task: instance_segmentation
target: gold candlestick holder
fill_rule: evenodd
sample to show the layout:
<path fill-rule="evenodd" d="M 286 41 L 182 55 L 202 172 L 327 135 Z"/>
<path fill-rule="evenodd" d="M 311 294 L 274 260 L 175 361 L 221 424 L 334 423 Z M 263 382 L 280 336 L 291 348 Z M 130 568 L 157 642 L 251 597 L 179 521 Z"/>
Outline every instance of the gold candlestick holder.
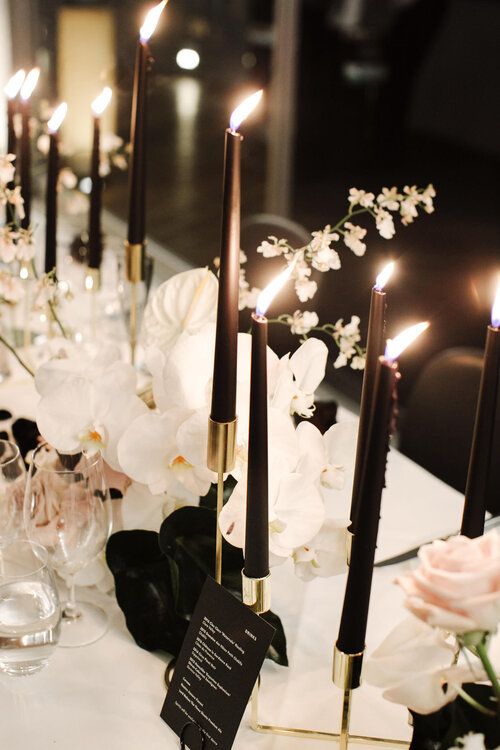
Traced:
<path fill-rule="evenodd" d="M 270 574 L 261 578 L 252 578 L 245 575 L 244 571 L 242 571 L 242 593 L 243 603 L 259 615 L 263 614 L 269 611 L 271 607 L 271 578 Z"/>
<path fill-rule="evenodd" d="M 219 525 L 219 517 L 223 507 L 224 489 L 224 474 L 232 470 L 235 464 L 237 418 L 229 422 L 217 422 L 209 417 L 208 430 L 207 465 L 208 469 L 217 473 L 217 497 L 216 520 L 216 547 L 215 570 L 215 581 L 221 585 L 222 577 L 222 536 Z"/>
<path fill-rule="evenodd" d="M 130 285 L 130 308 L 129 331 L 129 339 L 131 363 L 135 365 L 135 357 L 138 335 L 138 284 L 143 281 L 145 276 L 144 270 L 145 254 L 145 243 L 130 243 L 126 240 L 125 245 L 125 255 L 126 275 Z"/>

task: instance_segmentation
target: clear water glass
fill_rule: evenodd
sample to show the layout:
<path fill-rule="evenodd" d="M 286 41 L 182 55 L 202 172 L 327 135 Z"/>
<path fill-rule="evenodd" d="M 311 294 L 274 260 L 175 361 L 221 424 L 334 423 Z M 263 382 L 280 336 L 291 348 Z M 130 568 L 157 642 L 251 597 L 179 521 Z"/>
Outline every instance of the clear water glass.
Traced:
<path fill-rule="evenodd" d="M 61 607 L 53 574 L 48 564 L 48 556 L 46 550 L 40 545 L 24 540 L 15 540 L 0 549 L 0 670 L 12 676 L 27 676 L 36 673 L 46 665 L 59 640 L 61 617 Z"/>
<path fill-rule="evenodd" d="M 15 443 L 5 440 L 0 440 L 0 549 L 20 535 L 23 528 L 23 502 L 25 489 L 26 475 L 25 466 L 18 447 Z"/>
<path fill-rule="evenodd" d="M 110 531 L 109 495 L 104 476 L 103 458 L 97 453 L 89 456 L 83 454 L 73 455 L 62 454 L 44 444 L 35 451 L 27 482 L 24 515 L 26 531 L 28 538 L 44 546 L 48 553 L 50 562 L 55 571 L 65 580 L 69 588 L 69 597 L 63 607 L 63 615 L 60 646 L 82 646 L 94 642 L 106 632 L 109 618 L 101 607 L 86 601 L 76 601 L 74 580 L 76 575 L 103 551 Z"/>

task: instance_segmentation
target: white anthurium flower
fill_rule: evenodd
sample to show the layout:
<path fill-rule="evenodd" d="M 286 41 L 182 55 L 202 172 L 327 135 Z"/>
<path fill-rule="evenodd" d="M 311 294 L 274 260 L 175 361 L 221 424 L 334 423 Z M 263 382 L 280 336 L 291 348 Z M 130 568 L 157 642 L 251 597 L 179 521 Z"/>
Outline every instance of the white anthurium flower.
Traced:
<path fill-rule="evenodd" d="M 214 274 L 207 268 L 197 268 L 177 274 L 166 281 L 152 294 L 144 312 L 143 327 L 146 347 L 153 346 L 168 354 L 179 337 L 184 332 L 192 334 L 199 332 L 206 324 L 216 322 L 218 282 Z"/>
<path fill-rule="evenodd" d="M 122 436 L 118 445 L 118 456 L 121 467 L 132 479 L 147 485 L 153 494 L 157 494 L 170 491 L 178 482 L 196 495 L 205 495 L 216 476 L 206 468 L 206 461 L 198 465 L 193 465 L 182 453 L 178 444 L 177 437 L 180 427 L 185 420 L 191 416 L 191 412 L 184 409 L 174 408 L 162 414 L 148 412 L 140 416 L 131 423 Z"/>
<path fill-rule="evenodd" d="M 147 407 L 136 395 L 136 377 L 134 369 L 130 365 L 120 362 L 114 362 L 103 371 L 96 373 L 83 370 L 83 374 L 65 371 L 57 372 L 60 377 L 57 387 L 47 388 L 47 372 L 40 380 L 42 391 L 42 397 L 37 408 L 37 425 L 43 437 L 59 451 L 67 453 L 82 451 L 89 453 L 99 451 L 113 469 L 119 469 L 117 450 L 118 441 L 129 424 L 137 417 L 147 411 Z M 47 364 L 54 366 L 55 362 Z M 52 367 L 52 373 L 57 371 Z"/>
<path fill-rule="evenodd" d="M 346 544 L 347 528 L 350 522 L 348 519 L 337 519 L 327 518 L 314 538 L 310 541 L 293 551 L 293 560 L 295 568 L 295 575 L 305 581 L 309 581 L 317 577 L 331 577 L 345 572 L 347 567 L 346 558 Z"/>
<path fill-rule="evenodd" d="M 312 482 L 297 473 L 285 473 L 270 465 L 269 508 L 269 547 L 272 563 L 279 562 L 273 557 L 286 558 L 293 554 L 294 549 L 304 544 L 318 533 L 325 518 L 325 508 L 320 494 Z M 219 524 L 224 538 L 232 545 L 243 549 L 245 537 L 246 509 L 246 491 L 247 479 L 246 472 L 234 489 L 220 516 Z"/>
<path fill-rule="evenodd" d="M 162 386 L 166 408 L 177 407 L 181 406 L 189 409 L 205 408 L 211 396 L 211 384 L 213 373 L 213 365 L 215 341 L 215 324 L 209 323 L 195 333 L 182 332 L 165 358 L 162 377 Z"/>
<path fill-rule="evenodd" d="M 444 631 L 431 627 L 411 615 L 396 626 L 366 662 L 364 669 L 365 680 L 370 684 L 384 689 L 384 697 L 388 700 L 405 706 L 421 714 L 430 714 L 455 699 L 462 683 L 485 678 L 479 665 L 468 666 L 454 665 L 455 645 L 447 641 Z"/>
<path fill-rule="evenodd" d="M 314 337 L 310 337 L 291 356 L 287 354 L 280 361 L 279 376 L 271 401 L 272 405 L 293 415 L 295 413 L 306 418 L 311 417 L 314 412 L 314 393 L 324 377 L 328 353 L 328 349 L 325 343 Z"/>
<path fill-rule="evenodd" d="M 302 422 L 297 427 L 296 434 L 299 446 L 300 457 L 297 466 L 297 471 L 309 477 L 323 488 L 328 489 L 342 490 L 353 469 L 355 458 L 357 438 L 357 422 L 340 422 L 333 425 L 323 434 L 312 424 L 308 422 Z"/>

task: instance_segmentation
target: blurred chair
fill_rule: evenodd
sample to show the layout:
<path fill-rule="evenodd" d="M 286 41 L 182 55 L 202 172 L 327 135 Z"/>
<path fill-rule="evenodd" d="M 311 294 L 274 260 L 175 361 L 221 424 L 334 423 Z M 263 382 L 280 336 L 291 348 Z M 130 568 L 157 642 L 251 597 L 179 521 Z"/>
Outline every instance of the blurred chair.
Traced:
<path fill-rule="evenodd" d="M 417 380 L 408 400 L 408 405 L 400 426 L 400 451 L 460 492 L 464 492 L 465 488 L 483 358 L 481 350 L 462 348 L 455 348 L 444 351 L 425 366 Z"/>
<path fill-rule="evenodd" d="M 299 247 L 308 243 L 311 238 L 311 234 L 301 225 L 287 218 L 271 214 L 258 214 L 252 215 L 242 220 L 241 227 L 241 248 L 248 254 L 253 253 L 263 240 L 272 235 L 282 238 L 286 238 L 292 246 Z"/>

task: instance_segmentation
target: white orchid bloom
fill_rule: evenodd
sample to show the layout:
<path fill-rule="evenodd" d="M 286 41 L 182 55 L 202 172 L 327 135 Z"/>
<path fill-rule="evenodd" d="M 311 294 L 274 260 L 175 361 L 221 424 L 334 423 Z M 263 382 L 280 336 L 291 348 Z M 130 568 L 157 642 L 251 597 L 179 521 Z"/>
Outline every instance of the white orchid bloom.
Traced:
<path fill-rule="evenodd" d="M 296 431 L 299 447 L 300 458 L 297 467 L 297 471 L 308 476 L 316 483 L 326 489 L 342 490 L 347 478 L 351 475 L 355 459 L 357 436 L 357 424 L 353 422 L 342 422 L 334 424 L 323 435 L 313 424 L 304 421 L 299 424 Z"/>
<path fill-rule="evenodd" d="M 279 562 L 275 558 L 286 558 L 291 556 L 296 548 L 303 545 L 317 534 L 325 518 L 325 508 L 320 494 L 312 482 L 302 475 L 292 472 L 279 471 L 279 467 L 270 465 L 269 510 L 269 547 L 272 563 Z M 224 538 L 232 545 L 243 549 L 245 540 L 247 479 L 246 473 L 234 489 L 220 516 L 219 523 Z"/>
<path fill-rule="evenodd" d="M 465 666 L 453 665 L 455 645 L 447 641 L 445 632 L 431 627 L 411 615 L 397 625 L 373 653 L 364 666 L 365 681 L 370 684 L 384 689 L 384 697 L 388 700 L 405 706 L 421 714 L 430 714 L 455 699 L 459 687 L 465 682 L 474 682 L 486 677 L 479 665 Z"/>
<path fill-rule="evenodd" d="M 123 471 L 136 481 L 147 485 L 154 495 L 169 491 L 179 482 L 189 491 L 198 495 L 205 495 L 216 476 L 206 468 L 206 454 L 204 462 L 195 465 L 182 453 L 178 440 L 178 434 L 182 425 L 192 414 L 188 409 L 174 408 L 162 414 L 150 412 L 141 415 L 128 426 L 118 444 L 118 458 Z"/>
<path fill-rule="evenodd" d="M 136 374 L 132 366 L 122 362 L 113 362 L 106 367 L 93 366 L 88 359 L 77 357 L 78 370 L 72 360 L 54 360 L 39 368 L 35 382 L 41 397 L 37 410 L 37 425 L 43 437 L 58 450 L 65 453 L 88 452 L 101 452 L 107 463 L 114 469 L 120 469 L 117 454 L 118 442 L 128 425 L 137 417 L 147 411 L 147 407 L 136 395 Z"/>
<path fill-rule="evenodd" d="M 306 418 L 311 417 L 314 412 L 314 393 L 324 377 L 325 373 L 328 351 L 326 344 L 315 337 L 310 337 L 291 356 L 287 354 L 280 361 L 280 365 L 278 381 L 272 397 L 271 402 L 274 406 L 293 415 L 295 413 Z"/>
<path fill-rule="evenodd" d="M 165 282 L 152 294 L 144 312 L 143 328 L 146 347 L 154 346 L 168 354 L 182 333 L 194 334 L 198 332 L 208 323 L 215 323 L 216 319 L 218 287 L 218 282 L 213 273 L 206 268 L 198 268 L 177 274 Z"/>
<path fill-rule="evenodd" d="M 304 581 L 309 581 L 316 577 L 330 577 L 345 572 L 347 567 L 346 556 L 346 546 L 347 528 L 350 520 L 327 518 L 319 531 L 313 539 L 300 547 L 296 548 L 293 552 L 293 558 L 296 575 Z"/>

